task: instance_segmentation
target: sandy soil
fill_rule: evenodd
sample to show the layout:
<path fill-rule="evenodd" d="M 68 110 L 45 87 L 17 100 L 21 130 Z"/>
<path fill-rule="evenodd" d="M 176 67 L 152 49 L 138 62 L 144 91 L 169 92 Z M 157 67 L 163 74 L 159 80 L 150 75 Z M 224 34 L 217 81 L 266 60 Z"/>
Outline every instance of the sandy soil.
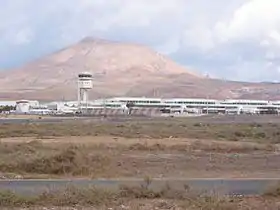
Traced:
<path fill-rule="evenodd" d="M 110 160 L 105 171 L 97 175 L 98 177 L 107 178 L 134 177 L 142 178 L 148 176 L 155 178 L 279 178 L 280 167 L 279 163 L 280 159 L 280 155 L 278 147 L 272 148 L 263 144 L 239 142 L 224 142 L 211 140 L 179 139 L 174 138 L 166 139 L 131 139 L 111 137 L 94 137 L 55 137 L 42 139 L 30 138 L 5 138 L 0 141 L 5 143 L 10 142 L 18 143 L 22 142 L 39 141 L 46 145 L 54 147 L 60 147 L 70 143 L 75 144 L 86 145 L 88 154 L 105 154 Z"/>
<path fill-rule="evenodd" d="M 224 202 L 223 201 L 217 202 L 218 201 L 208 202 L 195 202 L 191 203 L 191 205 L 189 201 L 176 200 L 158 199 L 144 199 L 130 200 L 118 201 L 114 204 L 110 204 L 105 206 L 93 207 L 95 206 L 85 207 L 80 206 L 72 207 L 41 207 L 19 208 L 0 208 L 6 210 L 24 210 L 22 209 L 37 210 L 168 210 L 166 209 L 179 210 L 226 210 L 278 210 L 280 207 L 279 198 L 248 197 L 250 198 L 244 198 L 228 200 Z"/>
<path fill-rule="evenodd" d="M 73 136 L 53 137 L 48 137 L 40 138 L 34 137 L 18 137 L 0 138 L 0 142 L 13 143 L 25 143 L 33 141 L 39 141 L 45 144 L 54 144 L 52 143 L 61 144 L 69 143 L 72 144 L 81 144 L 98 145 L 102 144 L 119 146 L 118 145 L 130 146 L 136 144 L 144 144 L 150 146 L 157 144 L 168 146 L 176 146 L 174 145 L 183 146 L 188 146 L 198 142 L 204 145 L 211 145 L 215 146 L 219 145 L 231 147 L 247 147 L 245 146 L 254 147 L 261 147 L 266 145 L 252 142 L 242 142 L 226 141 L 203 139 L 177 138 L 172 137 L 159 139 L 157 138 L 129 138 L 106 136 L 83 136 L 79 137 Z M 280 148 L 276 143 L 275 146 Z"/>

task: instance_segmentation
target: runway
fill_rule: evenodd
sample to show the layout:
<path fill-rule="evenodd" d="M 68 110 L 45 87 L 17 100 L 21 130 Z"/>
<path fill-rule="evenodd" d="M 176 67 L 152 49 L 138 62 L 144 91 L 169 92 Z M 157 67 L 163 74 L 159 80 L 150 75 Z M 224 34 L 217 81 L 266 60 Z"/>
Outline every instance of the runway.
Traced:
<path fill-rule="evenodd" d="M 3 124 L 17 124 L 34 123 L 48 123 L 63 122 L 63 119 L 58 118 L 53 119 L 49 118 L 43 119 L 31 119 L 15 118 L 1 118 L 0 121 L 0 125 Z"/>
<path fill-rule="evenodd" d="M 163 188 L 167 182 L 172 189 L 183 190 L 185 186 L 189 186 L 190 190 L 197 192 L 212 193 L 216 193 L 226 195 L 260 195 L 264 193 L 269 189 L 274 186 L 280 183 L 280 179 L 154 179 L 149 187 L 154 190 L 159 190 Z M 70 185 L 70 186 L 81 187 L 81 188 L 93 186 L 97 188 L 107 189 L 112 190 L 117 190 L 121 185 L 132 186 L 138 186 L 144 183 L 142 179 L 117 179 L 113 180 L 101 179 L 89 180 L 83 179 L 77 180 L 50 180 L 0 180 L 0 190 L 9 190 L 19 194 L 32 195 L 39 194 L 48 190 L 55 190 L 62 189 Z"/>
<path fill-rule="evenodd" d="M 3 124 L 16 124 L 37 123 L 41 124 L 45 123 L 47 124 L 50 123 L 58 123 L 74 121 L 85 121 L 100 122 L 117 123 L 137 120 L 138 121 L 144 121 L 152 119 L 156 119 L 160 117 L 154 118 L 148 117 L 126 116 L 112 117 L 108 117 L 104 118 L 103 116 L 52 116 L 54 117 L 47 116 L 43 116 L 40 120 L 38 115 L 38 118 L 22 118 L 18 117 L 0 118 L 0 125 Z"/>
<path fill-rule="evenodd" d="M 39 115 L 38 118 L 19 118 L 0 118 L 0 125 L 3 124 L 18 124 L 35 123 L 41 123 L 39 124 L 47 123 L 45 124 L 52 123 L 57 123 L 73 121 L 78 120 L 86 120 L 93 119 L 95 118 L 85 117 L 74 117 L 70 116 L 60 117 L 43 117 L 40 119 L 39 120 Z"/>
<path fill-rule="evenodd" d="M 39 116 L 33 117 L 35 116 L 29 118 L 28 116 L 23 117 L 17 116 L 13 117 L 11 116 L 7 118 L 0 118 L 0 124 L 14 124 L 37 123 L 57 123 L 73 121 L 87 121 L 98 122 L 119 123 L 131 121 L 151 121 L 157 122 L 157 121 L 161 122 L 164 120 L 170 120 L 172 123 L 172 117 L 163 115 L 151 116 L 109 116 L 105 117 L 101 115 L 99 116 L 89 115 L 79 116 L 75 116 L 65 115 L 63 116 L 41 116 L 41 119 L 39 119 Z M 187 116 L 181 116 L 178 118 L 186 118 L 194 123 L 229 124 L 267 123 L 280 123 L 280 119 L 279 116 L 271 115 L 261 115 L 257 116 L 243 115 L 221 115 L 223 116 L 215 115 L 211 115 L 197 116 L 189 115 Z"/>

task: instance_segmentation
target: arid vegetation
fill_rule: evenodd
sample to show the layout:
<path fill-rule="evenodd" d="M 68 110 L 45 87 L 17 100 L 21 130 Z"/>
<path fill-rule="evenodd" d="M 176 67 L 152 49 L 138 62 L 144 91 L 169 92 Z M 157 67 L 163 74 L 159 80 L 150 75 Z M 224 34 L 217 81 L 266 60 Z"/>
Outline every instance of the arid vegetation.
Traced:
<path fill-rule="evenodd" d="M 144 120 L 140 121 L 135 120 L 120 122 L 107 120 L 94 122 L 88 121 L 77 121 L 65 123 L 36 123 L 14 124 L 1 124 L 0 129 L 0 138 L 17 137 L 23 137 L 23 136 L 40 138 L 66 136 L 109 136 L 131 138 L 155 138 L 159 139 L 164 138 L 187 138 L 236 141 L 250 141 L 262 143 L 280 143 L 280 138 L 279 123 L 238 123 L 211 123 L 211 119 L 205 122 L 200 122 L 199 118 L 190 120 L 190 119 L 169 119 Z"/>
<path fill-rule="evenodd" d="M 70 186 L 64 189 L 52 191 L 47 191 L 35 196 L 33 195 L 25 196 L 6 191 L 0 191 L 0 205 L 1 209 L 23 209 L 67 209 L 99 209 L 103 210 L 108 209 L 130 209 L 135 210 L 141 209 L 145 210 L 156 209 L 160 210 L 164 209 L 185 210 L 252 210 L 250 209 L 259 210 L 268 209 L 273 210 L 279 209 L 279 193 L 271 195 L 267 195 L 250 197 L 222 196 L 214 195 L 200 195 L 187 189 L 178 190 L 174 190 L 168 185 L 157 191 L 151 190 L 149 187 L 149 182 L 145 185 L 133 187 L 121 186 L 118 190 L 110 191 L 102 190 L 94 187 L 82 188 L 77 188 Z"/>
<path fill-rule="evenodd" d="M 200 118 L 194 119 L 163 119 L 118 121 L 107 119 L 96 121 L 77 121 L 57 123 L 0 124 L 0 174 L 2 179 L 11 178 L 21 179 L 36 178 L 122 178 L 126 177 L 141 178 L 145 177 L 160 178 L 178 178 L 257 177 L 279 177 L 279 160 L 280 124 L 276 122 L 267 122 L 219 123 L 209 120 L 201 121 Z M 179 191 L 167 185 L 161 191 L 155 191 L 149 188 L 149 179 L 146 186 L 134 187 L 123 186 L 117 191 L 104 191 L 96 188 L 84 189 L 77 189 L 72 187 L 55 192 L 51 191 L 35 196 L 28 197 L 8 192 L 0 192 L 0 209 L 14 207 L 19 209 L 25 206 L 31 209 L 38 209 L 42 206 L 56 209 L 94 209 L 139 209 L 210 210 L 214 209 L 221 210 L 279 209 L 279 188 L 272 189 L 262 196 L 256 197 L 241 197 L 199 196 L 188 190 L 187 186 Z"/>
<path fill-rule="evenodd" d="M 277 152 L 279 146 L 272 144 L 264 144 L 248 142 L 232 142 L 204 140 L 191 140 L 171 138 L 172 139 L 131 139 L 111 137 L 67 137 L 38 139 L 35 137 L 28 137 L 26 138 L 4 138 L 0 144 L 0 171 L 3 178 L 8 178 L 19 177 L 23 178 L 76 177 L 99 178 L 136 177 L 150 176 L 153 177 L 198 177 L 235 176 L 249 177 L 250 175 L 263 177 L 264 175 L 272 177 L 277 177 L 279 168 L 278 163 L 280 157 Z"/>

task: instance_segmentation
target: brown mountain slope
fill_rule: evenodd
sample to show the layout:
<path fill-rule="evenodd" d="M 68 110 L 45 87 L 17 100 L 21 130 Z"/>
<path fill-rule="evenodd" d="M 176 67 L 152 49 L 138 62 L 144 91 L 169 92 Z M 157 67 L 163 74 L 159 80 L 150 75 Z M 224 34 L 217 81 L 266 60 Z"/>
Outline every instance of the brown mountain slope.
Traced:
<path fill-rule="evenodd" d="M 70 100 L 76 99 L 76 77 L 79 72 L 86 71 L 93 73 L 94 77 L 94 88 L 90 93 L 92 99 L 101 97 L 120 96 L 136 96 L 177 97 L 241 98 L 243 97 L 252 98 L 280 98 L 278 93 L 280 85 L 266 84 L 256 84 L 233 82 L 224 82 L 220 80 L 214 80 L 205 78 L 186 69 L 163 56 L 142 45 L 129 44 L 113 42 L 102 40 L 84 39 L 79 43 L 26 65 L 21 68 L 2 72 L 0 76 L 0 99 L 14 99 L 25 98 L 43 100 L 61 100 L 62 98 Z"/>

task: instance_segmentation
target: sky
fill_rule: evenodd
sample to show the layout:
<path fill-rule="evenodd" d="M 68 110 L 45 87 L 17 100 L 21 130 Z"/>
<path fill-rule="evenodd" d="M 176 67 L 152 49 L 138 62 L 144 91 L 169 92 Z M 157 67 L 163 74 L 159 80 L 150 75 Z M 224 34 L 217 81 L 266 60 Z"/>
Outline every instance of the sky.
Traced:
<path fill-rule="evenodd" d="M 10 69 L 75 43 L 86 37 L 90 37 L 127 42 L 133 42 L 146 45 L 170 57 L 178 63 L 212 77 L 235 80 L 250 81 L 280 81 L 280 0 L 163 0 L 59 0 L 55 1 L 37 0 L 1 0 L 0 15 L 0 69 Z"/>

